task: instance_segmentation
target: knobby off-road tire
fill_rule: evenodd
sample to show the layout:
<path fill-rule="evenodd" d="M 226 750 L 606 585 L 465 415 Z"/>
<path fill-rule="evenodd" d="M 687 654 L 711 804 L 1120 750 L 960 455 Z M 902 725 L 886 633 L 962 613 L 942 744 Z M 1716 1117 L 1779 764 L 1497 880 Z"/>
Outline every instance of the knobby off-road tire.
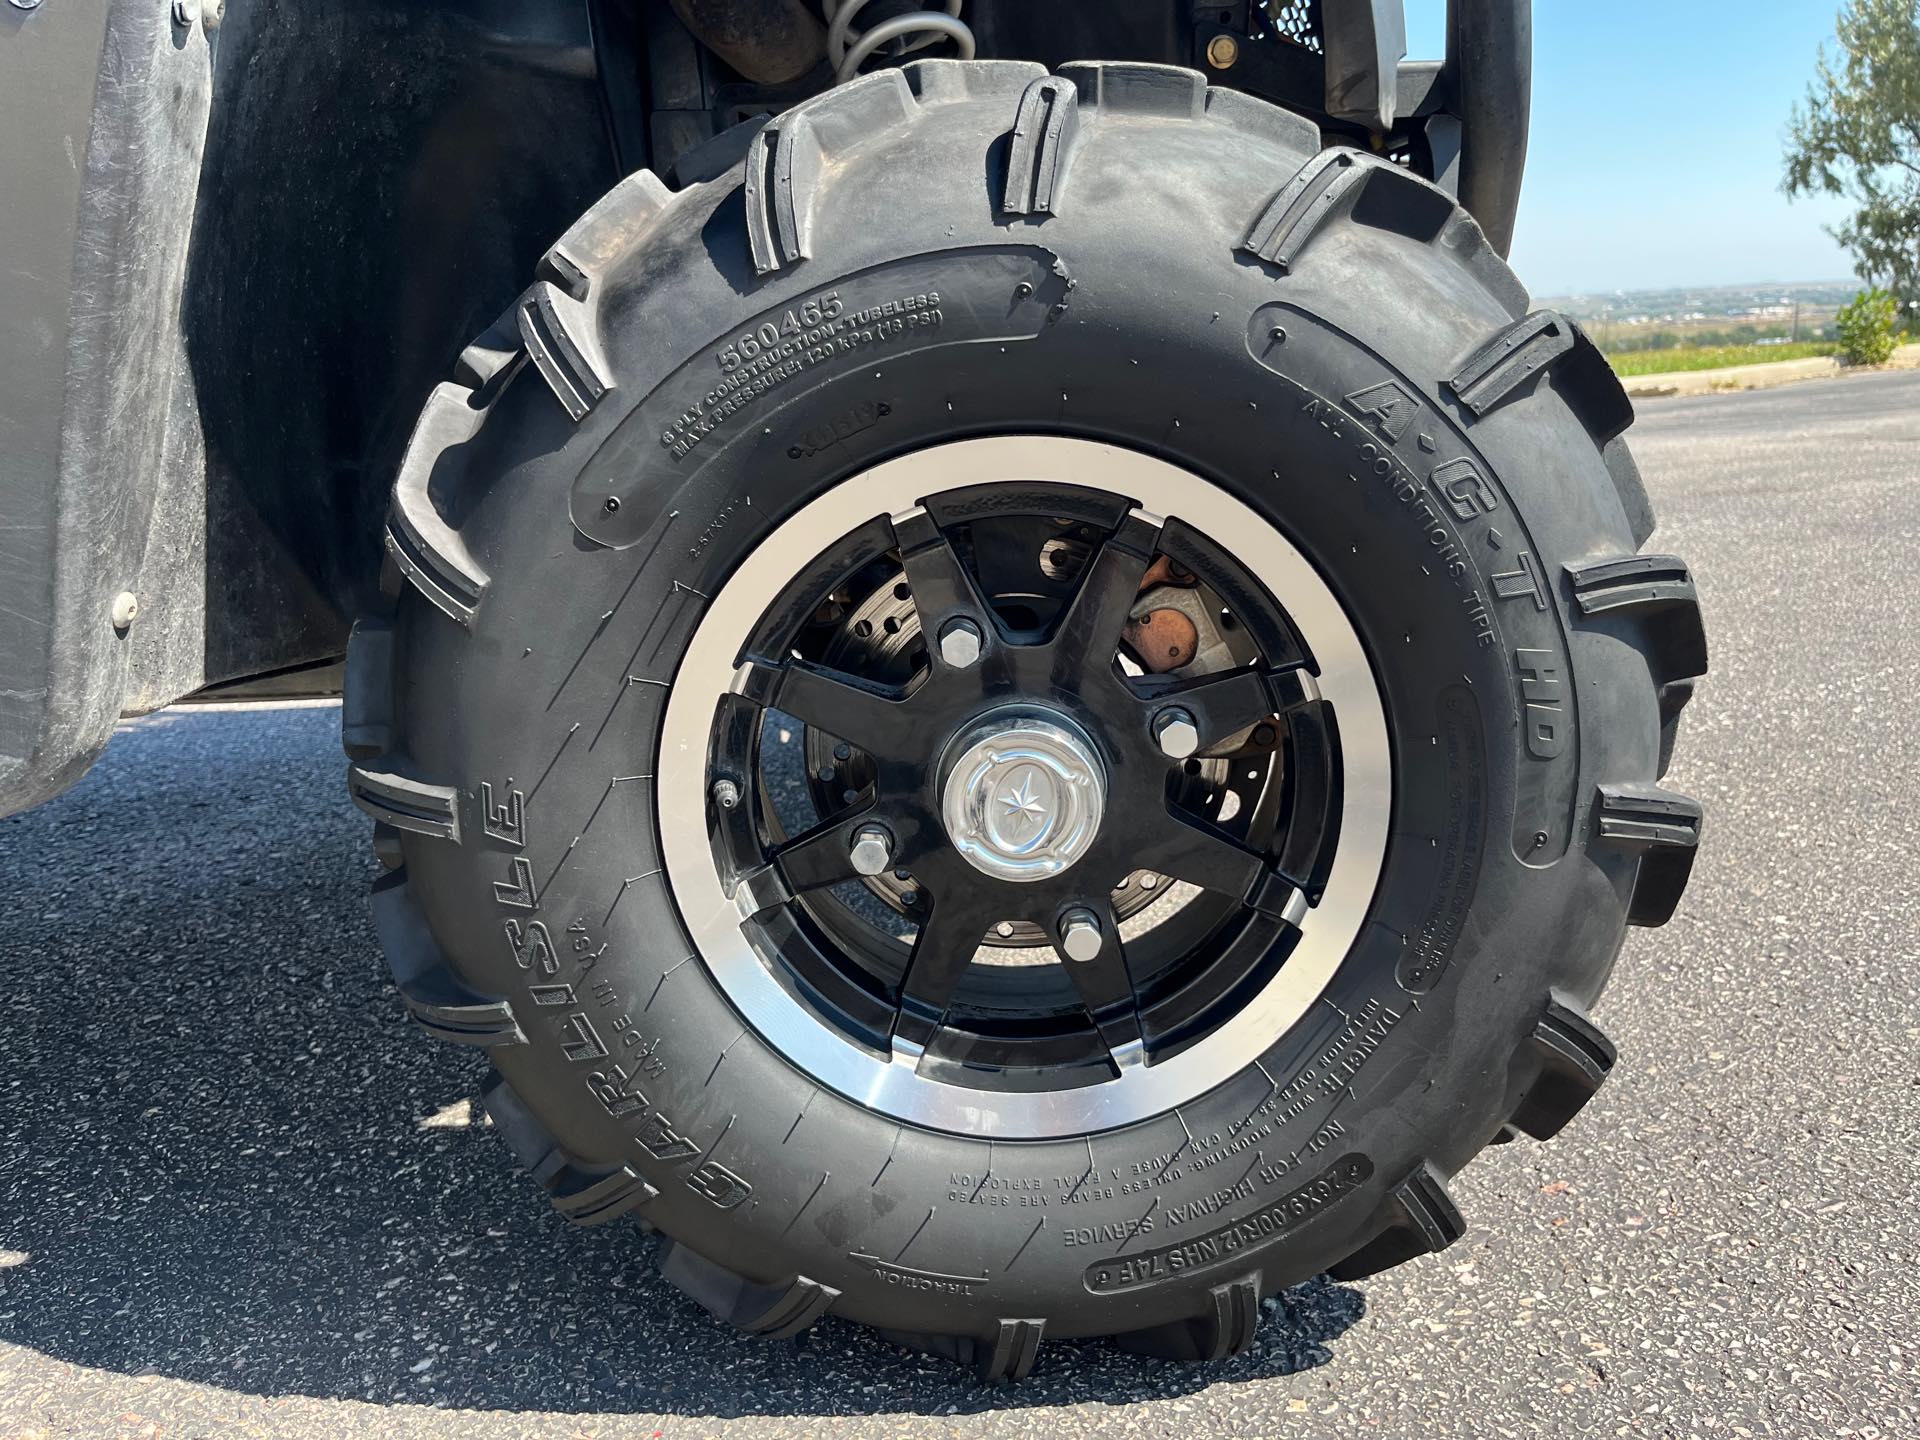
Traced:
<path fill-rule="evenodd" d="M 397 482 L 388 537 L 388 611 L 355 627 L 343 720 L 353 798 L 376 818 L 376 920 L 403 1002 L 432 1035 L 488 1052 L 488 1113 L 566 1219 L 591 1225 L 631 1215 L 672 1237 L 664 1275 L 728 1322 L 784 1337 L 831 1313 L 1017 1379 L 1046 1338 L 1110 1335 L 1155 1355 L 1219 1358 L 1250 1343 L 1264 1296 L 1324 1270 L 1351 1279 L 1450 1244 L 1463 1230 L 1446 1181 L 1490 1141 L 1560 1131 L 1607 1076 L 1615 1050 L 1587 1016 L 1631 923 L 1663 923 L 1688 876 L 1701 810 L 1657 785 L 1705 643 L 1686 565 L 1638 551 L 1653 522 L 1621 435 L 1632 412 L 1603 358 L 1566 317 L 1538 312 L 1471 219 L 1440 191 L 1369 155 L 1320 148 L 1312 126 L 1180 69 L 933 62 L 860 78 L 737 137 L 732 166 L 674 192 L 649 173 L 625 180 L 552 247 L 529 290 L 430 397 Z M 967 436 L 1075 436 L 1180 467 L 1283 532 L 1338 598 L 1371 661 L 1392 761 L 1378 881 L 1325 988 L 1221 1080 L 1165 1109 L 1066 1131 L 907 1119 L 823 1084 L 771 1043 L 724 993 L 669 885 L 660 795 L 706 757 L 661 751 L 661 730 L 691 638 L 735 570 L 805 505 L 882 461 Z M 1042 482 L 1048 474 L 976 473 L 968 484 Z"/>

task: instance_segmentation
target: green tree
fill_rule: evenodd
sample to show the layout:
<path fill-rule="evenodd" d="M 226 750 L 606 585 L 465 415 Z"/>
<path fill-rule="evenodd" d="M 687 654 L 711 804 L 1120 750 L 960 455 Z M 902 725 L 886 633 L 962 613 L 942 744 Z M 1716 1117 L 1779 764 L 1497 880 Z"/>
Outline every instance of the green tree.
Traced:
<path fill-rule="evenodd" d="M 1882 365 L 1891 357 L 1895 347 L 1896 300 L 1885 290 L 1870 288 L 1860 292 L 1854 299 L 1837 312 L 1836 321 L 1844 356 L 1851 364 Z"/>
<path fill-rule="evenodd" d="M 1837 19 L 1839 55 L 1831 58 L 1823 45 L 1805 103 L 1794 108 L 1788 135 L 1783 189 L 1791 196 L 1825 193 L 1846 197 L 1855 206 L 1854 216 L 1831 232 L 1856 255 L 1861 277 L 1885 285 L 1910 317 L 1920 305 L 1920 0 L 1846 0 Z"/>

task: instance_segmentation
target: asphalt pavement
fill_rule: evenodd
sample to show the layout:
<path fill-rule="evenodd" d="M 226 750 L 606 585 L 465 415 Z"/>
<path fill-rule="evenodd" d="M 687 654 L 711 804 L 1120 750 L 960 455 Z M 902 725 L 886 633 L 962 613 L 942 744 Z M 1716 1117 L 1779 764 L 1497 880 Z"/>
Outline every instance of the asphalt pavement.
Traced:
<path fill-rule="evenodd" d="M 0 1440 L 60 1436 L 505 1436 L 1286 1435 L 1920 1436 L 1920 701 L 1920 374 L 1880 374 L 1746 394 L 1643 402 L 1635 448 L 1663 522 L 1655 544 L 1692 560 L 1706 607 L 1715 668 L 1689 711 L 1671 782 L 1708 802 L 1707 840 L 1684 906 L 1668 928 L 1633 935 L 1598 1017 L 1623 1051 L 1613 1081 L 1557 1143 L 1493 1149 L 1453 1183 L 1472 1228 L 1455 1247 L 1359 1285 L 1317 1281 L 1273 1301 L 1253 1351 L 1212 1369 L 1145 1361 L 1104 1344 L 1049 1345 L 1027 1384 L 984 1390 L 964 1372 L 829 1320 L 794 1342 L 768 1342 L 725 1331 L 656 1277 L 652 1243 L 626 1227 L 567 1230 L 468 1109 L 480 1062 L 426 1041 L 401 1017 L 366 919 L 367 824 L 345 801 L 334 708 L 167 713 L 128 724 L 92 775 L 61 799 L 0 828 Z"/>

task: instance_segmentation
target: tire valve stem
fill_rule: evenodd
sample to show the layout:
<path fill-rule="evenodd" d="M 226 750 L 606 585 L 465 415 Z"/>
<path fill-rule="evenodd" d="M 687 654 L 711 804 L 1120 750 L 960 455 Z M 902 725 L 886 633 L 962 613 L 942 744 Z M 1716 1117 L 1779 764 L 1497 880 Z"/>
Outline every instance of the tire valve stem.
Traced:
<path fill-rule="evenodd" d="M 740 792 L 736 783 L 729 779 L 721 778 L 712 785 L 711 794 L 714 804 L 722 810 L 731 810 L 739 804 Z"/>

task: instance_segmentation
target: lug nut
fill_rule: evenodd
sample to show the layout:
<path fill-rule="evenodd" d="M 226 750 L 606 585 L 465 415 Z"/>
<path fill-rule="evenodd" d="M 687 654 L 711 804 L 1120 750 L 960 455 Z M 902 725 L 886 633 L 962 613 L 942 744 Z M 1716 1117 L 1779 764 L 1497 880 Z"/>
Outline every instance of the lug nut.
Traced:
<path fill-rule="evenodd" d="M 850 849 L 850 859 L 853 869 L 860 875 L 870 877 L 884 873 L 891 865 L 893 844 L 891 835 L 882 827 L 870 824 L 858 830 L 853 837 Z"/>
<path fill-rule="evenodd" d="M 970 620 L 958 619 L 948 623 L 940 632 L 939 643 L 941 657 L 948 666 L 958 669 L 968 668 L 978 662 L 982 651 L 982 637 L 980 629 Z"/>
<path fill-rule="evenodd" d="M 1061 947 L 1068 959 L 1079 962 L 1090 962 L 1099 955 L 1103 946 L 1102 930 L 1099 920 L 1091 910 L 1077 909 L 1070 912 L 1063 918 L 1060 930 Z"/>
<path fill-rule="evenodd" d="M 1193 715 L 1185 709 L 1174 707 L 1160 712 L 1153 722 L 1153 733 L 1162 752 L 1172 759 L 1183 760 L 1193 756 L 1199 748 L 1199 731 Z"/>

